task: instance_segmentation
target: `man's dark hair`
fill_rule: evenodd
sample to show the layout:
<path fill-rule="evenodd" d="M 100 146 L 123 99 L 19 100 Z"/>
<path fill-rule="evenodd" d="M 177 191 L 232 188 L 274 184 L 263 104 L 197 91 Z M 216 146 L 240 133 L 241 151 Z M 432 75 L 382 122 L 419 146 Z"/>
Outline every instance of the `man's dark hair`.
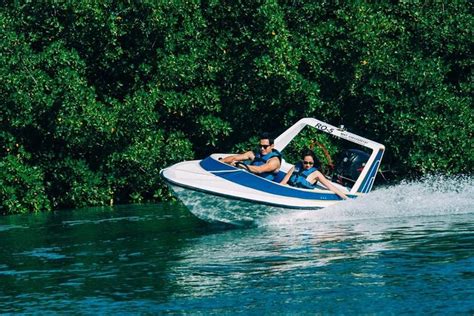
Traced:
<path fill-rule="evenodd" d="M 268 132 L 262 132 L 260 135 L 260 140 L 264 139 L 268 139 L 269 140 L 269 144 L 272 145 L 274 144 L 274 140 L 270 135 Z"/>

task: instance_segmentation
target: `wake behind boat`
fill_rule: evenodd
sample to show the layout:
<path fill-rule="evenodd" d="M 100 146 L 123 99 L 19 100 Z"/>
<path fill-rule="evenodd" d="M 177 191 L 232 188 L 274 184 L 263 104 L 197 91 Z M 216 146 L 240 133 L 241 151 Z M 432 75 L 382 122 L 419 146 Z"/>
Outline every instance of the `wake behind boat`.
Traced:
<path fill-rule="evenodd" d="M 160 173 L 175 194 L 195 216 L 209 222 L 222 222 L 237 225 L 250 223 L 265 216 L 293 209 L 315 210 L 329 206 L 342 201 L 340 197 L 322 185 L 317 186 L 313 189 L 297 188 L 278 183 L 294 165 L 283 160 L 278 174 L 274 180 L 269 180 L 239 168 L 224 163 L 219 160 L 232 154 L 213 154 L 205 159 L 181 162 L 164 169 Z M 331 179 L 333 185 L 352 199 L 371 191 L 384 151 L 384 146 L 380 144 L 328 124 L 313 118 L 303 118 L 275 139 L 275 149 L 283 153 L 288 144 L 306 127 L 312 128 L 348 142 L 357 148 L 344 149 L 339 156 L 334 173 Z M 370 155 L 367 150 L 371 151 Z"/>

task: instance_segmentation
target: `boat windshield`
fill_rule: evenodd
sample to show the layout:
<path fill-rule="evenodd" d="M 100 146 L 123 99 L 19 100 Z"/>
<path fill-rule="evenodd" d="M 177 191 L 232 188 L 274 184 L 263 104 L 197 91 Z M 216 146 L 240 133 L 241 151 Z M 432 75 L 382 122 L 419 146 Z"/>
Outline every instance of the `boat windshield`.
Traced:
<path fill-rule="evenodd" d="M 320 162 L 318 168 L 326 177 L 332 181 L 350 189 L 357 181 L 368 161 L 372 152 L 370 148 L 364 147 L 346 140 L 321 131 L 311 126 L 306 126 L 289 142 L 282 152 L 285 161 L 293 165 L 300 161 L 302 153 L 307 149 L 313 150 L 317 158 Z"/>

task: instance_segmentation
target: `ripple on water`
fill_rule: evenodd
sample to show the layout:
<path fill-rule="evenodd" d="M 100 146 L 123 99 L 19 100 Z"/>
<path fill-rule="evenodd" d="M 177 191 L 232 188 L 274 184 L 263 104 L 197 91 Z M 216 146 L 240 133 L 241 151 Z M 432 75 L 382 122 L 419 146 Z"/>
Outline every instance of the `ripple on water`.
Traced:
<path fill-rule="evenodd" d="M 22 252 L 17 254 L 26 256 L 35 257 L 41 258 L 49 260 L 55 260 L 68 258 L 68 256 L 59 253 L 62 249 L 58 247 L 39 247 L 41 248 L 36 248 L 30 251 L 28 251 Z"/>
<path fill-rule="evenodd" d="M 21 229 L 25 229 L 29 228 L 27 226 L 13 225 L 0 225 L 0 232 L 3 232 L 11 230 Z"/>
<path fill-rule="evenodd" d="M 194 313 L 198 314 L 261 313 L 278 310 L 283 314 L 301 313 L 344 314 L 471 314 L 474 310 L 472 281 L 474 277 L 474 218 L 472 181 L 457 186 L 449 180 L 435 181 L 435 186 L 428 183 L 407 183 L 377 190 L 363 198 L 314 212 L 299 211 L 269 217 L 255 227 L 243 229 L 216 229 L 168 206 L 156 206 L 145 211 L 133 206 L 105 213 L 75 211 L 71 214 L 48 214 L 40 219 L 29 217 L 22 223 L 31 222 L 35 229 L 23 230 L 24 226 L 1 224 L 0 297 L 2 301 L 0 312 L 105 314 L 120 313 Z"/>

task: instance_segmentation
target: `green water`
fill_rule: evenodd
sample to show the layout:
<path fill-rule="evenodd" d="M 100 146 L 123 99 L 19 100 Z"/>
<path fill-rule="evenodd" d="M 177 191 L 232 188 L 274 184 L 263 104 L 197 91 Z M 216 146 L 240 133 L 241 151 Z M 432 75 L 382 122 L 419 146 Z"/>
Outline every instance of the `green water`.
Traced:
<path fill-rule="evenodd" d="M 160 205 L 124 206 L 111 209 L 84 209 L 26 216 L 13 216 L 0 219 L 0 236 L 2 243 L 0 254 L 1 259 L 0 263 L 1 293 L 3 311 L 40 311 L 39 306 L 47 306 L 57 311 L 67 308 L 79 311 L 83 308 L 93 308 L 96 303 L 99 310 L 104 307 L 100 301 L 112 302 L 129 299 L 140 300 L 152 299 L 156 302 L 166 302 L 168 295 L 172 293 L 174 286 L 167 281 L 167 270 L 170 262 L 176 260 L 180 249 L 191 239 L 203 234 L 206 225 L 191 216 L 184 208 L 171 204 Z"/>
<path fill-rule="evenodd" d="M 406 314 L 410 313 L 472 315 L 474 310 L 474 214 L 471 183 L 461 191 L 440 193 L 405 187 L 406 196 L 394 198 L 393 190 L 376 192 L 368 199 L 314 213 L 300 212 L 272 217 L 256 226 L 242 229 L 210 225 L 197 219 L 179 204 L 130 205 L 106 209 L 85 209 L 24 216 L 0 217 L 0 313 L 88 314 L 171 313 L 229 314 L 282 313 Z"/>

